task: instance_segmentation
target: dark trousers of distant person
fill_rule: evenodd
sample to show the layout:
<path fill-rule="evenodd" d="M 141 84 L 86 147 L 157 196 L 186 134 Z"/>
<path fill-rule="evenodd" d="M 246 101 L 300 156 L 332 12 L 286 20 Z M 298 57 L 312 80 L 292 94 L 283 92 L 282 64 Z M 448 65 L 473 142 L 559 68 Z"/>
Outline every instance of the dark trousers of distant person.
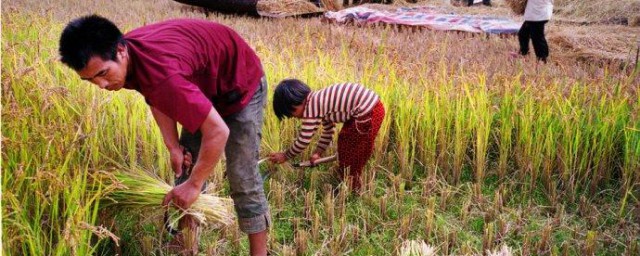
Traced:
<path fill-rule="evenodd" d="M 529 40 L 531 40 L 534 48 L 535 54 L 538 60 L 546 63 L 549 55 L 549 48 L 547 42 L 545 38 L 545 34 L 544 29 L 545 25 L 548 21 L 525 21 L 520 29 L 518 33 L 518 37 L 520 45 L 520 54 L 525 55 L 529 54 Z"/>
<path fill-rule="evenodd" d="M 351 5 L 353 5 L 368 3 L 378 3 L 389 4 L 393 3 L 393 0 L 353 0 L 351 1 Z M 347 6 L 350 5 L 349 3 L 349 0 L 343 0 L 343 6 Z M 415 4 L 415 0 L 410 2 L 414 2 Z"/>
<path fill-rule="evenodd" d="M 491 0 L 484 0 L 482 1 L 483 5 L 490 6 L 491 6 Z M 467 0 L 468 6 L 472 6 L 474 4 L 474 0 Z"/>

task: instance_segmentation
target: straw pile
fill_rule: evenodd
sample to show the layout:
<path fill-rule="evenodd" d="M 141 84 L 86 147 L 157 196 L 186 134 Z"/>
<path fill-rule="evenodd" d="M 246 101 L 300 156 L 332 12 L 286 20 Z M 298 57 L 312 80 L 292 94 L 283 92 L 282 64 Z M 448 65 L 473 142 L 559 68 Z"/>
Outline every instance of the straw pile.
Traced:
<path fill-rule="evenodd" d="M 106 186 L 106 195 L 100 204 L 104 207 L 111 207 L 144 210 L 166 210 L 161 204 L 165 196 L 172 188 L 170 185 L 158 178 L 144 172 L 131 173 L 127 172 L 117 172 L 115 173 L 101 173 L 100 179 L 102 186 Z M 172 224 L 175 224 L 179 218 L 185 215 L 190 215 L 194 217 L 204 226 L 216 228 L 229 225 L 234 222 L 233 203 L 231 199 L 218 197 L 208 194 L 201 194 L 189 209 L 171 216 Z"/>
<path fill-rule="evenodd" d="M 628 25 L 633 27 L 637 27 L 640 26 L 640 15 L 635 15 L 637 16 L 631 16 L 628 21 Z"/>
<path fill-rule="evenodd" d="M 432 247 L 428 245 L 423 241 L 413 240 L 407 240 L 402 243 L 399 255 L 402 256 L 432 256 L 436 255 L 435 249 Z"/>
<path fill-rule="evenodd" d="M 583 20 L 588 22 L 592 22 L 606 24 L 625 24 L 627 20 L 629 25 L 636 24 L 634 18 L 639 16 L 640 10 L 640 1 L 636 0 L 601 0 L 594 4 L 593 1 L 575 0 L 554 0 L 554 15 L 557 14 L 565 18 L 573 20 Z"/>
<path fill-rule="evenodd" d="M 591 62 L 628 62 L 635 58 L 634 54 L 637 47 L 637 41 L 632 38 L 640 38 L 640 34 L 635 28 L 619 26 L 613 29 L 609 26 L 601 25 L 596 25 L 592 26 L 573 26 L 553 27 L 549 31 L 547 38 L 549 45 L 553 47 L 552 52 L 553 56 L 558 56 Z"/>
<path fill-rule="evenodd" d="M 486 255 L 489 256 L 512 256 L 513 254 L 511 248 L 505 245 L 502 245 L 501 248 L 494 251 L 490 251 L 488 250 Z"/>
<path fill-rule="evenodd" d="M 527 0 L 505 0 L 506 3 L 514 13 L 518 15 L 522 15 L 524 14 L 527 3 Z"/>
<path fill-rule="evenodd" d="M 298 15 L 310 13 L 323 12 L 324 10 L 315 6 L 315 5 L 307 0 L 261 0 L 257 2 L 257 8 L 258 12 L 261 16 L 278 17 L 282 17 Z"/>

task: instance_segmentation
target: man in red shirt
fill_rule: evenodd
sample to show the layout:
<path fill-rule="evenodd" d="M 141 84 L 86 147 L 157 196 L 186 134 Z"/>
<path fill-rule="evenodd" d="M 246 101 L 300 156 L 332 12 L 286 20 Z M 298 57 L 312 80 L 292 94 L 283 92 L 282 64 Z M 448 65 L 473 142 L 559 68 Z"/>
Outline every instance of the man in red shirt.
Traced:
<path fill-rule="evenodd" d="M 71 21 L 62 32 L 59 49 L 61 61 L 76 71 L 83 80 L 87 80 L 106 90 L 115 91 L 125 88 L 137 91 L 143 95 L 159 127 L 168 150 L 177 185 L 166 196 L 163 204 L 172 203 L 178 207 L 187 209 L 196 200 L 209 175 L 219 160 L 224 149 L 226 155 L 227 174 L 241 230 L 249 235 L 251 255 L 266 255 L 266 233 L 270 222 L 267 203 L 257 164 L 267 87 L 259 58 L 246 42 L 233 30 L 220 24 L 202 20 L 179 19 L 162 22 L 141 27 L 123 35 L 111 21 L 96 15 L 90 15 Z M 192 170 L 183 172 L 185 156 L 182 150 L 186 148 L 193 160 Z M 183 127 L 179 138 L 177 122 Z"/>

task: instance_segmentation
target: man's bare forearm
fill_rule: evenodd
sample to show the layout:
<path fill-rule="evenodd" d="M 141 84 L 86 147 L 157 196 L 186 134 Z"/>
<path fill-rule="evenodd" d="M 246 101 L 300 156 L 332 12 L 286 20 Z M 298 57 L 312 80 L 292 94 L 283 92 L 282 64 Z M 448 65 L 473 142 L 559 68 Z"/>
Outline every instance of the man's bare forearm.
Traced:
<path fill-rule="evenodd" d="M 209 114 L 203 123 L 200 129 L 202 133 L 202 140 L 199 155 L 188 182 L 191 182 L 195 187 L 200 188 L 206 180 L 215 167 L 226 145 L 229 134 L 229 130 L 226 124 L 213 107 Z"/>
<path fill-rule="evenodd" d="M 170 152 L 176 150 L 180 150 L 177 130 L 176 121 L 175 121 L 158 110 L 152 107 L 151 108 L 152 114 L 162 134 L 165 145 Z"/>

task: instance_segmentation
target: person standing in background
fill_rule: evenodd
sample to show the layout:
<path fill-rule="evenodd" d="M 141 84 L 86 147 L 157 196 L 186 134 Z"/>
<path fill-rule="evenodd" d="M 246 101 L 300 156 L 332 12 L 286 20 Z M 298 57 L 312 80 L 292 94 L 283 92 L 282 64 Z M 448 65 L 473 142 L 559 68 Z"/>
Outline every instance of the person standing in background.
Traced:
<path fill-rule="evenodd" d="M 545 30 L 544 32 L 545 24 L 551 19 L 553 8 L 553 0 L 528 0 L 526 6 L 524 14 L 524 22 L 518 33 L 518 37 L 521 51 L 512 53 L 512 57 L 525 56 L 529 53 L 529 41 L 532 41 L 533 46 L 537 60 L 546 63 L 549 55 L 549 48 L 545 36 Z"/>

